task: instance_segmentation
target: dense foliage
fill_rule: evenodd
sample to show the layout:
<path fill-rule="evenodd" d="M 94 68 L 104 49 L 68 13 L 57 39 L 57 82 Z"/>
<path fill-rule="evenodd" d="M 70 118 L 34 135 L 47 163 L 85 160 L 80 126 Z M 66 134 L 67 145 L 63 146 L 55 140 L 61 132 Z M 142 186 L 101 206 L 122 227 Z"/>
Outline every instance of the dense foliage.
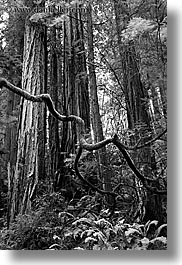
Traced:
<path fill-rule="evenodd" d="M 22 249 L 35 250 L 90 250 L 163 250 L 167 249 L 166 231 L 166 225 L 159 225 L 157 220 L 149 221 L 145 224 L 131 223 L 133 224 L 126 223 L 123 217 L 122 211 L 116 211 L 112 218 L 107 219 L 107 209 L 97 212 L 100 205 L 99 195 L 91 196 L 87 195 L 83 197 L 75 203 L 71 202 L 67 203 L 62 195 L 58 193 L 54 193 L 49 195 L 46 194 L 42 196 L 34 202 L 35 211 L 28 215 L 19 215 L 11 226 L 9 230 L 5 229 L 1 230 L 0 247 L 2 249 L 11 249 L 18 250 Z"/>

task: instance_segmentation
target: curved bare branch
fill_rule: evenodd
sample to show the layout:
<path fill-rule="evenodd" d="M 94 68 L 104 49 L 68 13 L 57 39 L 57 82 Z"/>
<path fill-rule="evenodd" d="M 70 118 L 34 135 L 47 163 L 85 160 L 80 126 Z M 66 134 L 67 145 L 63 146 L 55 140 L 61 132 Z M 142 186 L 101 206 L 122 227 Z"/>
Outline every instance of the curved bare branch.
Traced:
<path fill-rule="evenodd" d="M 4 78 L 0 78 L 0 87 L 5 87 L 9 89 L 11 91 L 23 97 L 24 98 L 33 102 L 45 102 L 51 114 L 56 118 L 61 121 L 67 121 L 65 122 L 74 121 L 78 124 L 80 129 L 83 134 L 84 130 L 85 125 L 83 119 L 82 119 L 79 117 L 74 115 L 66 116 L 60 114 L 55 108 L 52 100 L 49 94 L 32 95 L 28 92 L 16 86 L 9 82 Z"/>
<path fill-rule="evenodd" d="M 127 162 L 129 166 L 134 173 L 143 184 L 144 187 L 154 193 L 159 194 L 167 194 L 167 190 L 159 190 L 156 188 L 149 185 L 148 186 L 148 182 L 156 182 L 156 180 L 154 179 L 148 178 L 141 174 L 139 170 L 138 170 L 134 164 L 134 163 L 131 158 L 127 151 L 124 149 L 123 145 L 120 141 L 117 135 L 115 135 L 112 142 L 116 145 L 123 155 Z"/>
<path fill-rule="evenodd" d="M 5 87 L 11 91 L 23 97 L 24 98 L 33 102 L 44 102 L 47 106 L 51 114 L 56 118 L 61 121 L 71 122 L 75 122 L 78 126 L 79 141 L 80 147 L 77 155 L 75 161 L 75 169 L 77 174 L 80 178 L 84 182 L 92 188 L 99 192 L 99 193 L 104 194 L 111 195 L 115 199 L 118 194 L 111 192 L 102 190 L 96 187 L 82 177 L 78 169 L 78 162 L 81 155 L 82 149 L 85 149 L 89 151 L 97 150 L 105 146 L 110 143 L 113 143 L 120 151 L 123 155 L 127 162 L 129 166 L 134 173 L 140 180 L 147 189 L 155 193 L 166 194 L 167 190 L 161 191 L 156 188 L 149 186 L 147 182 L 153 182 L 157 181 L 146 177 L 141 174 L 134 164 L 129 154 L 126 150 L 129 149 L 134 149 L 126 146 L 121 143 L 117 135 L 112 138 L 107 139 L 95 144 L 91 144 L 87 143 L 83 136 L 85 131 L 85 125 L 83 119 L 77 116 L 73 115 L 66 116 L 62 115 L 56 110 L 52 100 L 49 94 L 32 95 L 26 91 L 20 88 L 15 86 L 4 78 L 0 78 L 0 88 Z M 144 146 L 150 144 L 167 132 L 167 128 L 163 133 L 156 137 L 152 140 L 146 143 Z M 140 146 L 136 149 L 144 147 Z"/>
<path fill-rule="evenodd" d="M 74 165 L 75 170 L 76 174 L 80 179 L 83 182 L 94 190 L 101 194 L 106 195 L 111 195 L 113 197 L 113 201 L 112 210 L 110 214 L 111 215 L 113 214 L 115 209 L 116 203 L 116 197 L 120 196 L 118 194 L 114 192 L 108 191 L 103 190 L 95 186 L 83 177 L 79 171 L 78 167 L 78 163 L 82 153 L 82 149 L 81 146 L 78 150 L 75 160 Z"/>

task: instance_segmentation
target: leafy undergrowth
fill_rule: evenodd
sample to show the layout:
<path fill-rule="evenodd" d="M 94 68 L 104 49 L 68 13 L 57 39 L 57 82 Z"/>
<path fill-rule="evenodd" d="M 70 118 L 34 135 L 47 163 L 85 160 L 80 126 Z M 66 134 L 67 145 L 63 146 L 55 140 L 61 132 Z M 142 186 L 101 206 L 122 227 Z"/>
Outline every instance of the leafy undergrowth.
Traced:
<path fill-rule="evenodd" d="M 19 250 L 25 249 L 28 250 L 167 250 L 167 240 L 166 236 L 167 232 L 167 225 L 165 224 L 159 226 L 157 220 L 149 221 L 144 224 L 134 223 L 130 224 L 125 222 L 120 211 L 116 211 L 112 217 L 108 217 L 108 210 L 104 209 L 100 211 L 100 204 L 98 198 L 95 196 L 86 195 L 74 204 L 69 203 L 66 204 L 65 199 L 58 193 L 52 193 L 54 194 L 44 196 L 35 202 L 34 209 L 30 215 L 19 215 L 7 231 L 5 228 L 0 231 L 0 249 Z"/>

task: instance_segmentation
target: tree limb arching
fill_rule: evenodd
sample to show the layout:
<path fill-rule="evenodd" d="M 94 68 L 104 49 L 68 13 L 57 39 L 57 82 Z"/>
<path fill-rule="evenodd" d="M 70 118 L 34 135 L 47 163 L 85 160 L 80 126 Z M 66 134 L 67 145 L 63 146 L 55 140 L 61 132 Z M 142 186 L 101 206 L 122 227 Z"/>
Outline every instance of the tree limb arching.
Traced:
<path fill-rule="evenodd" d="M 122 144 L 122 147 L 126 150 L 137 150 L 145 147 L 152 144 L 153 143 L 157 140 L 161 138 L 163 135 L 167 133 L 167 127 L 163 132 L 159 134 L 154 138 L 141 145 L 139 145 L 139 144 L 141 140 L 141 137 L 139 140 L 134 146 L 129 146 Z"/>
<path fill-rule="evenodd" d="M 4 78 L 0 78 L 0 87 L 4 87 L 3 86 L 7 88 L 11 91 L 23 97 L 24 98 L 33 102 L 45 102 L 51 114 L 57 119 L 61 121 L 67 121 L 65 122 L 74 121 L 79 125 L 80 130 L 81 128 L 81 133 L 85 132 L 84 131 L 84 121 L 79 117 L 74 115 L 66 116 L 60 114 L 55 108 L 52 100 L 49 94 L 32 95 L 28 92 L 16 86 L 9 82 Z"/>
<path fill-rule="evenodd" d="M 124 149 L 123 145 L 120 141 L 117 135 L 115 135 L 112 141 L 112 143 L 116 145 L 123 155 L 129 166 L 134 173 L 137 177 L 142 183 L 144 187 L 154 193 L 159 194 L 167 194 L 167 190 L 159 190 L 156 188 L 149 185 L 148 186 L 148 182 L 156 182 L 156 180 L 154 179 L 148 178 L 141 174 L 134 164 L 134 163 L 131 158 L 128 152 Z"/>
<path fill-rule="evenodd" d="M 91 144 L 87 143 L 84 137 L 85 129 L 85 125 L 84 121 L 80 117 L 73 115 L 66 116 L 61 114 L 56 110 L 52 100 L 49 94 L 32 95 L 26 91 L 16 86 L 9 82 L 4 78 L 0 78 L 0 88 L 5 87 L 11 91 L 21 96 L 27 100 L 34 102 L 44 102 L 48 108 L 51 114 L 57 119 L 64 122 L 76 122 L 79 138 L 79 143 L 80 147 L 77 155 L 75 161 L 75 170 L 78 176 L 84 182 L 92 188 L 102 194 L 109 195 L 113 196 L 114 200 L 119 195 L 113 192 L 106 191 L 99 189 L 83 178 L 80 173 L 78 169 L 78 162 L 81 155 L 82 149 L 89 151 L 97 150 L 111 143 L 115 145 L 120 151 L 123 155 L 127 162 L 130 168 L 143 184 L 145 188 L 146 188 L 152 192 L 159 194 L 167 194 L 167 190 L 159 190 L 150 186 L 149 186 L 147 182 L 154 182 L 155 180 L 150 179 L 141 174 L 134 164 L 127 151 L 125 150 L 132 150 L 133 148 L 123 145 L 120 141 L 117 135 L 112 138 L 107 139 L 95 144 Z M 145 146 L 151 143 L 160 138 L 163 134 L 167 132 L 167 128 L 165 131 L 144 145 Z M 136 149 L 140 148 L 143 146 L 135 147 Z"/>
<path fill-rule="evenodd" d="M 112 209 L 109 215 L 110 217 L 114 212 L 116 204 L 116 197 L 120 196 L 118 194 L 114 192 L 108 191 L 103 190 L 95 186 L 83 177 L 79 171 L 78 167 L 78 163 L 82 153 L 82 147 L 79 147 L 75 160 L 74 164 L 75 170 L 76 175 L 80 178 L 79 179 L 94 190 L 101 194 L 106 195 L 111 195 L 113 198 L 113 202 Z"/>

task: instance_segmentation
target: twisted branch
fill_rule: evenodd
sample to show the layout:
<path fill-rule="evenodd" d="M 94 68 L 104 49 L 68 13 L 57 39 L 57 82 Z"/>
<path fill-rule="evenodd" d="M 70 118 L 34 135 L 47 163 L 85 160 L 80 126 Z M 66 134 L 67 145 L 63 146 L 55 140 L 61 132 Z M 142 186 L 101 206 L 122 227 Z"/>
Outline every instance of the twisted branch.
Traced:
<path fill-rule="evenodd" d="M 148 182 L 156 182 L 157 180 L 145 177 L 145 176 L 141 174 L 134 164 L 134 163 L 131 158 L 128 152 L 123 148 L 123 144 L 119 141 L 119 139 L 117 135 L 115 135 L 113 139 L 112 143 L 116 145 L 121 152 L 126 160 L 129 166 L 134 173 L 142 183 L 145 188 L 154 193 L 159 194 L 167 194 L 167 190 L 159 190 L 156 188 L 149 185 L 148 186 Z"/>
<path fill-rule="evenodd" d="M 134 164 L 129 154 L 126 150 L 132 150 L 141 148 L 152 143 L 158 139 L 167 132 L 167 129 L 159 135 L 153 139 L 141 146 L 137 146 L 131 147 L 126 146 L 121 143 L 117 135 L 112 138 L 107 139 L 95 144 L 88 144 L 84 138 L 85 128 L 85 124 L 82 118 L 77 116 L 73 115 L 66 116 L 62 115 L 56 110 L 52 100 L 49 94 L 32 95 L 28 92 L 20 88 L 15 86 L 4 78 L 0 78 L 0 88 L 5 87 L 11 91 L 23 97 L 24 98 L 33 102 L 44 102 L 48 108 L 51 114 L 57 119 L 64 122 L 76 122 L 79 138 L 79 145 L 80 145 L 75 161 L 75 169 L 76 173 L 80 179 L 93 189 L 97 191 L 101 194 L 107 195 L 111 195 L 114 199 L 113 209 L 112 211 L 113 213 L 115 207 L 117 194 L 113 192 L 107 191 L 102 190 L 96 187 L 86 180 L 83 177 L 80 173 L 78 167 L 78 163 L 83 149 L 90 151 L 97 150 L 107 145 L 108 144 L 113 143 L 120 151 L 123 155 L 127 162 L 129 166 L 134 173 L 148 190 L 158 194 L 167 194 L 167 190 L 159 190 L 150 186 L 149 186 L 147 182 L 152 182 L 157 181 L 149 178 L 148 178 L 141 174 Z"/>
<path fill-rule="evenodd" d="M 78 167 L 78 163 L 82 153 L 82 147 L 79 147 L 75 160 L 74 165 L 75 170 L 76 174 L 81 180 L 83 182 L 94 190 L 101 194 L 106 195 L 111 195 L 113 198 L 113 202 L 112 209 L 110 214 L 111 216 L 114 212 L 116 204 L 116 197 L 118 197 L 118 194 L 114 192 L 108 191 L 103 190 L 95 186 L 83 177 L 79 171 Z"/>
<path fill-rule="evenodd" d="M 75 121 L 79 126 L 79 129 L 80 127 L 82 134 L 84 131 L 84 127 L 85 127 L 83 119 L 82 119 L 79 117 L 74 115 L 66 116 L 60 114 L 55 108 L 52 100 L 49 94 L 32 95 L 28 92 L 16 86 L 9 82 L 4 78 L 0 78 L 0 88 L 5 87 L 9 89 L 11 91 L 23 97 L 24 98 L 33 102 L 45 102 L 51 114 L 57 119 L 64 122 L 64 121 L 68 122 L 71 121 L 71 122 Z"/>
<path fill-rule="evenodd" d="M 121 143 L 122 147 L 126 150 L 137 150 L 145 147 L 152 144 L 154 142 L 159 139 L 165 134 L 167 133 L 167 127 L 165 130 L 154 138 L 150 140 L 149 141 L 144 143 L 145 144 L 139 145 L 139 144 L 141 140 L 141 137 L 136 144 L 137 145 L 132 146 L 128 146 Z"/>

